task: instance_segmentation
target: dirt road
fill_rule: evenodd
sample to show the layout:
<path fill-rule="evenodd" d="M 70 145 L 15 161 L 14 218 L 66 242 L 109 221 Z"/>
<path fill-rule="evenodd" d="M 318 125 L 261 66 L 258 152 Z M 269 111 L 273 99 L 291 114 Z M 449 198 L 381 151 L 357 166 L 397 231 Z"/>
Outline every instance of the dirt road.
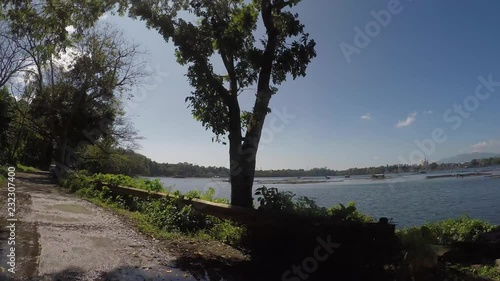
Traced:
<path fill-rule="evenodd" d="M 10 247 L 6 244 L 10 231 L 7 227 L 6 185 L 2 186 L 0 198 L 0 280 L 111 280 L 129 281 L 142 280 L 158 281 L 163 280 L 196 280 L 192 275 L 174 267 L 175 257 L 162 250 L 154 239 L 145 237 L 137 232 L 119 217 L 76 196 L 53 184 L 46 174 L 16 174 L 16 216 L 18 220 L 15 231 L 16 239 L 16 274 L 8 273 L 7 257 Z"/>

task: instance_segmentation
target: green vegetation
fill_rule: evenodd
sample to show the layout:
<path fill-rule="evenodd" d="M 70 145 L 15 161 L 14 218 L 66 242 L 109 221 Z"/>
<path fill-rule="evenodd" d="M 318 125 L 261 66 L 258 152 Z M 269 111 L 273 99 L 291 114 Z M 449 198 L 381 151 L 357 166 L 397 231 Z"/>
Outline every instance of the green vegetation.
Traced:
<path fill-rule="evenodd" d="M 22 165 L 23 164 L 17 164 L 16 167 L 16 171 L 21 172 L 39 172 L 40 170 L 36 168 Z"/>
<path fill-rule="evenodd" d="M 479 276 L 479 277 L 488 278 L 492 280 L 500 280 L 500 269 L 498 266 L 488 265 L 467 266 L 459 265 L 450 265 L 450 268 L 462 273 L 466 275 Z"/>
<path fill-rule="evenodd" d="M 424 239 L 420 242 L 424 242 L 430 244 L 449 245 L 455 242 L 459 242 L 478 241 L 479 235 L 494 230 L 496 227 L 484 221 L 477 219 L 473 219 L 466 215 L 462 216 L 462 217 L 454 219 L 449 219 L 441 221 L 428 223 L 420 227 L 414 227 L 398 231 L 400 236 L 404 238 L 413 237 L 418 237 Z"/>
<path fill-rule="evenodd" d="M 98 173 L 136 175 L 158 177 L 170 177 L 174 176 L 191 177 L 229 177 L 230 171 L 228 168 L 211 166 L 207 167 L 184 162 L 185 163 L 159 163 L 152 160 L 145 156 L 133 151 L 119 148 L 109 151 L 105 155 L 101 150 L 91 145 L 82 155 L 82 159 L 80 168 L 85 169 L 93 173 Z M 255 177 L 319 177 L 332 176 L 355 175 L 368 175 L 380 173 L 402 173 L 422 170 L 426 169 L 422 166 L 413 167 L 409 165 L 389 165 L 387 166 L 382 166 L 362 168 L 353 168 L 345 170 L 335 170 L 324 167 L 320 168 L 314 168 L 307 170 L 303 169 L 255 170 Z M 445 164 L 429 163 L 429 170 L 442 170 L 453 169 L 459 167 L 464 168 L 466 164 L 461 165 L 455 164 Z M 471 167 L 487 166 L 498 164 L 496 158 L 477 160 L 479 164 L 476 165 L 471 162 Z"/>
<path fill-rule="evenodd" d="M 184 203 L 180 198 L 196 198 L 219 203 L 230 203 L 227 199 L 213 198 L 215 190 L 211 188 L 205 193 L 195 190 L 182 195 L 179 191 L 173 191 L 169 188 L 164 188 L 158 179 L 154 180 L 140 179 L 122 175 L 99 174 L 89 175 L 84 171 L 76 173 L 69 173 L 62 183 L 63 186 L 85 197 L 99 202 L 113 208 L 119 208 L 134 213 L 133 217 L 138 219 L 142 228 L 151 228 L 161 232 L 165 235 L 186 235 L 190 237 L 209 237 L 233 245 L 238 245 L 245 232 L 244 228 L 229 221 L 202 214 L 191 206 Z M 354 203 L 350 203 L 347 207 L 340 205 L 329 209 L 318 206 L 313 199 L 306 197 L 300 197 L 292 201 L 295 195 L 288 192 L 279 192 L 274 188 L 259 188 L 257 194 L 263 196 L 259 198 L 260 205 L 259 210 L 266 212 L 285 213 L 303 216 L 312 216 L 330 218 L 340 221 L 363 222 L 373 222 L 373 219 L 356 210 Z M 114 196 L 106 185 L 98 189 L 98 182 L 131 187 L 152 191 L 165 191 L 175 196 L 159 199 L 150 199 L 146 200 L 130 197 Z"/>
<path fill-rule="evenodd" d="M 126 93 L 148 74 L 145 70 L 145 61 L 140 58 L 141 53 L 138 46 L 125 41 L 120 32 L 108 24 L 93 25 L 101 13 L 110 8 L 104 1 L 96 0 L 79 3 L 72 1 L 49 6 L 46 2 L 34 5 L 31 1 L 4 2 L 4 10 L 0 13 L 1 53 L 10 55 L 8 60 L 0 60 L 0 68 L 4 70 L 0 74 L 0 162 L 15 165 L 19 163 L 45 170 L 54 162 L 58 163 L 58 176 L 69 169 L 78 169 L 86 161 L 91 165 L 96 159 L 106 163 L 121 150 L 136 147 L 137 133 L 125 118 L 123 102 L 132 95 Z M 9 79 L 16 76 L 26 78 L 12 87 L 3 87 Z M 122 164 L 130 165 L 134 162 L 118 160 L 107 166 Z M 69 36 L 64 25 L 75 27 L 75 32 Z M 67 57 L 64 63 L 60 61 L 60 56 Z"/>
<path fill-rule="evenodd" d="M 295 200 L 292 200 L 296 195 L 289 191 L 280 191 L 276 188 L 268 188 L 264 186 L 257 189 L 255 195 L 259 196 L 257 200 L 259 204 L 258 210 L 269 213 L 284 214 L 288 214 L 300 216 L 320 217 L 329 218 L 336 221 L 353 222 L 374 222 L 374 219 L 368 216 L 363 214 L 357 210 L 354 202 L 350 202 L 347 207 L 341 204 L 338 205 L 331 208 L 327 208 L 318 206 L 314 199 L 303 196 L 299 197 Z"/>
<path fill-rule="evenodd" d="M 171 193 L 174 197 L 167 197 L 160 199 L 141 199 L 129 196 L 114 196 L 107 187 L 98 188 L 98 182 L 104 182 L 115 185 L 127 186 L 152 191 L 161 191 L 165 189 L 158 180 L 151 180 L 137 179 L 122 175 L 116 175 L 98 174 L 90 176 L 80 173 L 70 173 L 63 182 L 63 186 L 87 198 L 91 198 L 114 208 L 120 208 L 132 213 L 132 217 L 137 219 L 138 224 L 149 233 L 161 234 L 160 236 L 184 235 L 190 237 L 209 237 L 233 245 L 238 245 L 244 233 L 244 228 L 238 226 L 231 222 L 219 219 L 215 217 L 203 214 L 198 211 L 191 206 L 184 203 L 180 198 L 199 198 L 216 202 L 226 202 L 228 201 L 213 198 L 214 190 L 212 189 L 203 194 L 199 192 L 191 192 L 185 195 L 177 191 Z"/>
<path fill-rule="evenodd" d="M 500 157 L 489 157 L 491 158 L 478 159 L 474 159 L 469 163 L 471 167 L 484 167 L 494 165 L 500 165 Z"/>
<path fill-rule="evenodd" d="M 413 227 L 406 229 L 398 230 L 397 233 L 401 241 L 404 254 L 402 268 L 413 275 L 428 271 L 437 265 L 438 257 L 449 250 L 449 246 L 453 243 L 458 242 L 473 242 L 479 239 L 480 234 L 494 230 L 495 226 L 483 221 L 476 219 L 471 219 L 467 215 L 459 218 L 429 223 L 420 227 Z M 497 269 L 487 265 L 471 268 L 473 267 L 457 264 L 446 264 L 450 275 L 452 271 L 460 274 L 481 276 L 491 278 L 498 278 L 500 274 Z"/>
<path fill-rule="evenodd" d="M 444 220 L 444 221 L 430 223 L 426 225 L 429 229 L 432 234 L 436 239 L 437 243 L 443 245 L 448 245 L 455 242 L 476 241 L 478 240 L 480 234 L 491 231 L 496 227 L 486 222 L 476 219 L 472 219 L 467 216 L 462 216 L 461 218 Z"/>
<path fill-rule="evenodd" d="M 0 166 L 0 187 L 4 188 L 3 187 L 3 185 L 6 181 L 6 179 L 8 175 L 8 168 L 5 166 Z"/>
<path fill-rule="evenodd" d="M 179 0 L 167 1 L 153 0 L 148 2 L 136 1 L 120 1 L 122 13 L 127 11 L 130 16 L 145 21 L 147 26 L 156 30 L 167 41 L 171 41 L 176 46 L 175 55 L 179 63 L 187 67 L 187 78 L 193 90 L 186 100 L 190 104 L 194 118 L 215 135 L 213 140 L 226 144 L 223 140 L 228 137 L 231 168 L 231 205 L 252 207 L 252 188 L 256 163 L 257 150 L 265 118 L 270 111 L 269 103 L 273 95 L 278 92 L 278 86 L 290 77 L 294 79 L 305 76 L 308 65 L 316 55 L 314 40 L 309 39 L 309 35 L 294 9 L 301 1 L 268 0 L 262 1 L 188 1 Z M 255 101 L 252 111 L 244 111 L 240 106 L 240 92 L 255 86 Z M 222 74 L 213 67 L 214 59 L 222 61 L 224 69 Z M 257 31 L 258 26 L 262 27 L 264 31 Z"/>

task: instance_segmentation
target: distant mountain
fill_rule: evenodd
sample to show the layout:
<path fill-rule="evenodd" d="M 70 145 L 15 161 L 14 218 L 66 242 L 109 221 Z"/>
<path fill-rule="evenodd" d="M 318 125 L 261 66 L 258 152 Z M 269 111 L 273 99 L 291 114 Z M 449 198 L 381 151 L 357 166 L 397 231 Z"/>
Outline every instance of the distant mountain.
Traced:
<path fill-rule="evenodd" d="M 494 157 L 500 157 L 500 154 L 490 153 L 485 153 L 477 152 L 475 153 L 461 154 L 453 157 L 442 159 L 437 163 L 460 163 L 469 162 L 474 159 L 480 159 Z"/>

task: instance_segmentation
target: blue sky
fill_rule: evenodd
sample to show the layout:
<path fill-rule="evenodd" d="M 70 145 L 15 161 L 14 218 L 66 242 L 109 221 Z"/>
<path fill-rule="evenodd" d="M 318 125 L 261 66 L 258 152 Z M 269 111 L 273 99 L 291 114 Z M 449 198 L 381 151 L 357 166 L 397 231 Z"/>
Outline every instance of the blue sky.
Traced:
<path fill-rule="evenodd" d="M 500 1 L 450 1 L 396 0 L 358 1 L 304 0 L 295 10 L 316 42 L 318 56 L 309 66 L 307 77 L 285 82 L 271 101 L 272 114 L 268 116 L 265 127 L 266 133 L 257 158 L 257 168 L 268 169 L 325 167 L 339 169 L 419 161 L 422 155 L 434 161 L 461 153 L 475 152 L 500 152 L 500 82 L 499 52 L 500 48 L 499 16 Z M 166 43 L 155 30 L 148 30 L 143 22 L 108 15 L 104 20 L 117 24 L 127 38 L 138 42 L 149 51 L 150 68 L 157 71 L 157 75 L 140 88 L 135 90 L 136 97 L 128 103 L 127 109 L 135 126 L 143 137 L 140 152 L 158 162 L 189 162 L 201 165 L 228 166 L 228 146 L 210 142 L 213 134 L 192 118 L 190 110 L 184 100 L 191 90 L 185 76 L 185 68 L 176 63 L 172 43 Z M 356 26 L 370 39 L 368 44 L 356 44 Z M 243 95 L 242 104 L 244 108 L 250 108 L 253 93 L 250 89 Z M 389 20 L 375 23 L 374 13 L 392 16 Z M 346 57 L 341 46 L 347 46 L 356 52 Z M 288 114 L 288 118 L 280 119 L 277 112 Z M 462 105 L 461 113 L 453 105 Z M 426 143 L 419 147 L 416 142 Z M 433 132 L 439 136 L 433 139 Z"/>

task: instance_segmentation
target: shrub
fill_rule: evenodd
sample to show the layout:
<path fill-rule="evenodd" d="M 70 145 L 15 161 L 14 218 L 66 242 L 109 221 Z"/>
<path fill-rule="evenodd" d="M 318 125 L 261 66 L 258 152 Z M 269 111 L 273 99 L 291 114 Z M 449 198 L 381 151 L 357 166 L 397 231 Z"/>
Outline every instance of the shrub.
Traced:
<path fill-rule="evenodd" d="M 5 166 L 0 166 L 0 185 L 4 185 L 3 184 L 6 179 L 7 174 L 8 176 L 8 168 Z"/>
<path fill-rule="evenodd" d="M 329 209 L 328 210 L 328 215 L 334 219 L 343 221 L 358 222 L 364 222 L 368 223 L 371 222 L 375 222 L 373 218 L 358 211 L 354 202 L 349 202 L 346 208 L 343 204 L 339 204 Z"/>
<path fill-rule="evenodd" d="M 194 236 L 199 235 L 209 236 L 215 239 L 229 244 L 236 245 L 240 242 L 244 229 L 228 221 L 204 214 L 198 211 L 190 205 L 185 204 L 182 198 L 200 198 L 204 200 L 221 203 L 228 203 L 228 199 L 220 199 L 214 198 L 215 191 L 212 187 L 206 192 L 192 191 L 184 195 L 178 191 L 170 192 L 174 197 L 166 197 L 159 199 L 142 199 L 138 197 L 113 195 L 108 187 L 97 188 L 97 182 L 104 182 L 109 184 L 118 185 L 153 191 L 163 191 L 165 189 L 159 180 L 138 179 L 123 175 L 97 174 L 90 176 L 79 173 L 72 172 L 67 175 L 63 182 L 63 186 L 77 192 L 81 196 L 98 199 L 99 201 L 134 212 L 138 212 L 144 215 L 148 223 L 161 230 L 171 233 L 181 233 Z"/>
<path fill-rule="evenodd" d="M 264 211 L 268 212 L 272 212 L 295 213 L 295 205 L 292 200 L 295 195 L 291 192 L 287 191 L 280 191 L 276 188 L 268 188 L 264 186 L 256 190 L 255 195 L 259 195 L 262 196 L 257 199 L 259 203 L 258 209 Z"/>
<path fill-rule="evenodd" d="M 84 172 L 77 171 L 79 172 L 72 172 L 68 173 L 68 174 L 63 182 L 63 186 L 67 187 L 75 191 L 81 188 L 87 188 L 90 186 L 94 186 L 94 183 L 99 182 L 104 182 L 113 185 L 117 185 L 124 186 L 151 191 L 157 192 L 166 190 L 162 184 L 159 179 L 149 180 L 151 179 L 139 179 L 128 176 L 123 175 L 105 174 L 96 174 L 89 176 Z"/>
<path fill-rule="evenodd" d="M 437 240 L 433 233 L 429 229 L 428 227 L 423 226 L 421 227 L 414 227 L 397 231 L 396 233 L 401 242 L 402 247 L 404 254 L 402 262 L 405 267 L 413 274 L 417 273 L 432 267 L 437 263 L 437 257 L 433 246 Z"/>
<path fill-rule="evenodd" d="M 301 216 L 322 217 L 329 217 L 335 220 L 349 222 L 374 222 L 374 219 L 358 211 L 354 202 L 350 202 L 346 208 L 342 203 L 329 209 L 327 208 L 318 206 L 314 199 L 303 196 L 293 200 L 296 195 L 289 191 L 280 191 L 276 188 L 268 188 L 264 186 L 257 189 L 255 195 L 261 196 L 257 198 L 258 204 L 259 202 L 258 210 L 271 213 L 281 213 Z"/>
<path fill-rule="evenodd" d="M 39 172 L 40 170 L 36 168 L 22 165 L 23 164 L 17 164 L 16 166 L 16 170 L 20 172 Z"/>
<path fill-rule="evenodd" d="M 209 231 L 209 235 L 217 240 L 218 240 L 231 245 L 238 245 L 241 243 L 243 235 L 245 234 L 245 228 L 240 226 L 235 225 L 229 221 L 225 220 L 221 220 L 220 222 L 215 224 Z"/>
<path fill-rule="evenodd" d="M 476 219 L 472 219 L 467 216 L 459 218 L 429 223 L 420 227 L 412 227 L 407 229 L 399 230 L 396 232 L 401 242 L 404 254 L 403 263 L 404 268 L 407 268 L 411 274 L 415 274 L 431 268 L 437 263 L 439 252 L 443 250 L 443 245 L 448 245 L 457 242 L 473 241 L 477 240 L 480 234 L 493 230 L 494 226 L 486 222 Z"/>
<path fill-rule="evenodd" d="M 494 226 L 484 221 L 477 219 L 472 219 L 466 215 L 456 219 L 450 219 L 438 222 L 428 223 L 426 226 L 434 236 L 439 244 L 446 245 L 456 242 L 473 241 L 477 240 L 480 234 L 488 232 L 493 230 Z"/>

